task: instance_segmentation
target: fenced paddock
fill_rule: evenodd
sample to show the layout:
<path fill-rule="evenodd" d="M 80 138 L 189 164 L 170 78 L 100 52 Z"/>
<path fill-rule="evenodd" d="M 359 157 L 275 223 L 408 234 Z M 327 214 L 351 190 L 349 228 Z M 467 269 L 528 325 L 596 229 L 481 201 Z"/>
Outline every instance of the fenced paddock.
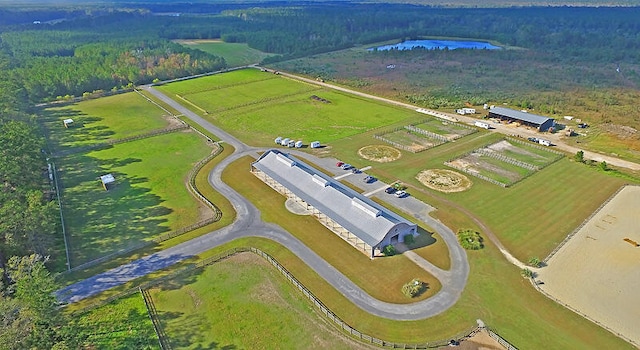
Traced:
<path fill-rule="evenodd" d="M 384 132 L 375 134 L 374 138 L 381 140 L 403 150 L 414 153 L 418 153 L 445 143 L 448 141 L 446 137 L 435 134 L 421 132 L 421 130 L 415 130 L 415 128 L 405 126 L 397 128 Z"/>
<path fill-rule="evenodd" d="M 531 146 L 518 140 L 506 139 L 501 141 L 481 147 L 459 157 L 444 163 L 446 165 L 493 183 L 503 187 L 508 187 L 522 180 L 563 157 L 562 153 L 548 151 L 539 147 Z"/>
<path fill-rule="evenodd" d="M 469 126 L 438 118 L 428 118 L 409 126 L 438 135 L 444 136 L 447 140 L 452 141 L 477 132 L 477 129 Z"/>
<path fill-rule="evenodd" d="M 588 219 L 547 261 L 547 266 L 539 271 L 538 280 L 543 283 L 536 286 L 546 295 L 579 314 L 635 345 L 640 346 L 639 322 L 640 318 L 640 304 L 637 299 L 640 288 L 640 248 L 628 241 L 640 243 L 640 186 L 626 186 Z"/>

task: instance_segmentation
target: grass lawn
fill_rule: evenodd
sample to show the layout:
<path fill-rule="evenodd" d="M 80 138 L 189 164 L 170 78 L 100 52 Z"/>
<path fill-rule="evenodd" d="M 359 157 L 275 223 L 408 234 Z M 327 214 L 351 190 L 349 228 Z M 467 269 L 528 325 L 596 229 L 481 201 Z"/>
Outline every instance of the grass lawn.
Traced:
<path fill-rule="evenodd" d="M 85 349 L 137 349 L 144 350 L 159 349 L 158 341 L 142 297 L 139 292 L 132 295 L 119 299 L 108 304 L 75 317 L 82 331 L 82 335 L 85 339 Z"/>
<path fill-rule="evenodd" d="M 304 98 L 310 96 L 312 91 L 321 89 L 312 85 L 293 82 L 287 79 L 264 79 L 221 88 L 193 93 L 187 93 L 181 96 L 214 116 L 219 113 L 249 105 L 263 104 L 271 102 L 277 102 L 289 96 L 304 95 L 297 98 Z"/>
<path fill-rule="evenodd" d="M 276 136 L 288 137 L 307 142 L 317 140 L 326 143 L 345 138 L 376 128 L 417 116 L 417 112 L 372 101 L 346 94 L 251 69 L 246 69 L 212 76 L 168 84 L 157 88 L 171 95 L 180 95 L 189 100 L 184 105 L 207 118 L 248 144 L 261 146 L 272 145 Z M 210 113 L 206 116 L 201 110 L 189 105 L 189 101 Z M 330 102 L 329 103 L 312 99 L 313 94 Z M 269 80 L 255 81 L 262 78 L 266 73 Z"/>
<path fill-rule="evenodd" d="M 252 253 L 243 253 L 170 281 L 150 290 L 161 321 L 173 348 L 180 349 L 248 348 L 257 349 L 342 349 L 365 348 L 345 336 L 321 318 L 317 311 L 295 287 L 289 283 L 282 274 L 262 258 Z"/>
<path fill-rule="evenodd" d="M 49 143 L 54 150 L 58 151 L 74 147 L 84 146 L 145 133 L 149 131 L 167 127 L 169 123 L 166 112 L 149 102 L 145 98 L 134 92 L 122 94 L 84 101 L 61 107 L 51 107 L 43 111 L 41 117 L 46 130 Z M 69 128 L 65 128 L 62 121 L 68 118 L 74 119 L 74 125 Z"/>
<path fill-rule="evenodd" d="M 274 54 L 265 53 L 261 51 L 250 48 L 246 43 L 228 43 L 217 40 L 177 40 L 178 43 L 193 49 L 198 49 L 214 55 L 223 57 L 229 67 L 237 67 L 261 62 L 264 58 L 272 56 Z"/>
<path fill-rule="evenodd" d="M 381 300 L 394 303 L 407 303 L 427 298 L 435 294 L 441 287 L 440 282 L 430 274 L 420 268 L 403 255 L 373 259 L 354 248 L 319 223 L 313 216 L 299 216 L 291 213 L 285 209 L 284 204 L 286 198 L 273 190 L 249 172 L 249 162 L 254 159 L 248 157 L 244 157 L 227 167 L 223 174 L 223 180 L 235 188 L 238 192 L 251 200 L 261 211 L 263 220 L 270 222 L 276 222 L 299 239 L 355 283 L 372 296 Z M 429 288 L 422 296 L 412 300 L 403 295 L 401 290 L 402 285 L 416 278 L 429 284 Z"/>
<path fill-rule="evenodd" d="M 263 72 L 257 69 L 242 69 L 230 72 L 215 74 L 207 76 L 156 86 L 156 88 L 167 94 L 174 95 L 181 95 L 194 94 L 200 92 L 217 90 L 264 80 L 277 79 L 279 76 L 269 73 Z"/>
<path fill-rule="evenodd" d="M 162 135 L 117 145 L 107 149 L 72 155 L 58 161 L 58 166 L 63 184 L 63 205 L 70 246 L 72 267 L 153 237 L 161 233 L 189 225 L 199 220 L 202 214 L 200 203 L 190 195 L 186 188 L 186 175 L 193 165 L 212 151 L 202 138 L 190 131 Z M 117 181 L 115 185 L 109 192 L 103 189 L 97 177 L 111 172 Z"/>

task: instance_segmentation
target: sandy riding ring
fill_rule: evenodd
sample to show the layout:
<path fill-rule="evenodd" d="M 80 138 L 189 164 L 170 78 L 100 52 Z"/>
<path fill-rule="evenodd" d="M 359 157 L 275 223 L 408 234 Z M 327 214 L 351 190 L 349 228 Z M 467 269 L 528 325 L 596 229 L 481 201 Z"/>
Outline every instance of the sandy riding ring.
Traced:
<path fill-rule="evenodd" d="M 394 161 L 400 158 L 402 155 L 401 151 L 395 148 L 389 146 L 383 145 L 371 145 L 363 147 L 358 150 L 358 155 L 362 158 L 372 161 L 383 163 Z"/>
<path fill-rule="evenodd" d="M 457 172 L 445 169 L 428 169 L 420 172 L 416 177 L 423 185 L 435 190 L 448 193 L 465 191 L 471 187 L 472 183 L 466 176 Z"/>

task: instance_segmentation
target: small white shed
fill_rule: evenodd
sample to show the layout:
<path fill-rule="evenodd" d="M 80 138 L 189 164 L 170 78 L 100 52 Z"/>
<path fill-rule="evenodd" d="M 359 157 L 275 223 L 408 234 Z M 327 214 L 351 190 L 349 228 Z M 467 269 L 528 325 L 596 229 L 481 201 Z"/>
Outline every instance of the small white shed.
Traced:
<path fill-rule="evenodd" d="M 115 182 L 115 179 L 113 175 L 111 174 L 108 174 L 100 176 L 100 179 L 102 183 L 104 189 L 108 191 L 111 184 Z"/>

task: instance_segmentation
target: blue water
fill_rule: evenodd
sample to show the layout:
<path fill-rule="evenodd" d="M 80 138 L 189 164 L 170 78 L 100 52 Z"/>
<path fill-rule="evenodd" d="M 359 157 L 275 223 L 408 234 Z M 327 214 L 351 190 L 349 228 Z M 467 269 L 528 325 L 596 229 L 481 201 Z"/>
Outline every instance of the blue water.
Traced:
<path fill-rule="evenodd" d="M 415 48 L 434 49 L 443 49 L 447 48 L 448 50 L 461 49 L 477 49 L 498 50 L 502 48 L 486 42 L 472 41 L 433 40 L 409 40 L 398 44 L 386 45 L 375 48 L 370 48 L 367 50 L 372 51 L 376 50 L 381 51 L 386 51 L 394 49 L 399 50 L 410 50 Z"/>

